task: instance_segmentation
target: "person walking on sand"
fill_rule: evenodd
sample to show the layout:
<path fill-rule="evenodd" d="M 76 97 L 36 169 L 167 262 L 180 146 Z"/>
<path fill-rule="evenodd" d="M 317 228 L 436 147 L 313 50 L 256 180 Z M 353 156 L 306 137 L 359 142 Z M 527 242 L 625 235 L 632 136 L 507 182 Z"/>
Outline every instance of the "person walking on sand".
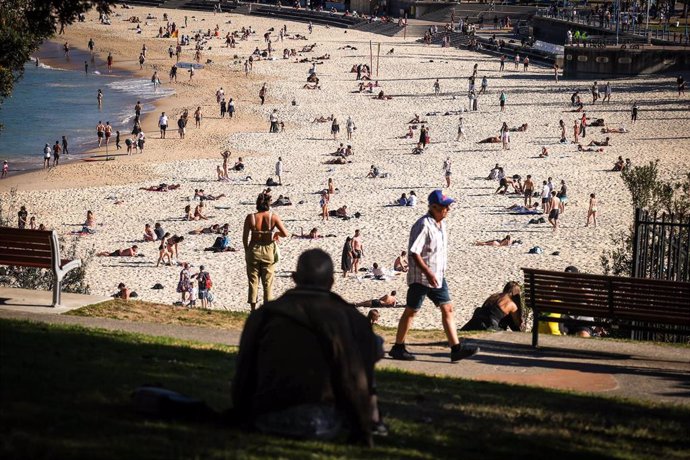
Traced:
<path fill-rule="evenodd" d="M 9 169 L 9 165 L 7 160 L 5 160 L 3 161 L 2 172 L 0 178 L 4 179 L 5 178 L 8 176 Z"/>
<path fill-rule="evenodd" d="M 248 302 L 253 312 L 257 306 L 259 282 L 263 284 L 264 302 L 272 300 L 272 288 L 275 266 L 279 259 L 277 244 L 280 237 L 288 237 L 288 233 L 279 216 L 270 210 L 270 204 L 272 199 L 270 194 L 263 192 L 258 196 L 256 203 L 256 212 L 247 215 L 244 222 L 242 240 L 245 251 L 245 258 L 247 267 L 248 287 Z"/>
<path fill-rule="evenodd" d="M 279 157 L 278 160 L 275 165 L 275 173 L 277 177 L 278 181 L 278 184 L 282 186 L 282 182 L 283 166 L 282 157 Z"/>
<path fill-rule="evenodd" d="M 331 134 L 333 135 L 333 139 L 336 140 L 339 133 L 339 124 L 336 118 L 333 118 L 331 129 Z"/>
<path fill-rule="evenodd" d="M 577 119 L 576 121 L 575 119 L 573 127 L 574 143 L 577 144 L 578 144 L 579 140 L 580 128 L 580 126 Z"/>
<path fill-rule="evenodd" d="M 269 118 L 270 124 L 269 133 L 278 133 L 278 120 L 277 109 L 274 109 L 272 113 L 270 114 Z"/>
<path fill-rule="evenodd" d="M 633 102 L 633 105 L 631 111 L 631 123 L 634 124 L 636 123 L 638 115 L 639 108 L 636 102 Z"/>
<path fill-rule="evenodd" d="M 589 227 L 591 221 L 596 229 L 597 224 L 597 201 L 596 196 L 593 192 L 590 196 L 588 212 L 585 227 Z"/>
<path fill-rule="evenodd" d="M 422 306 L 426 296 L 441 310 L 443 328 L 450 346 L 450 358 L 453 362 L 472 356 L 480 350 L 475 347 L 466 347 L 458 340 L 457 329 L 453 315 L 453 306 L 446 278 L 448 251 L 448 234 L 445 221 L 451 206 L 455 201 L 451 198 L 444 195 L 441 190 L 434 190 L 428 197 L 428 213 L 419 219 L 411 228 L 408 246 L 409 264 L 407 275 L 408 290 L 406 297 L 406 306 L 399 321 L 395 342 L 388 355 L 396 360 L 416 360 L 415 356 L 406 349 L 405 339 L 417 313 Z"/>
<path fill-rule="evenodd" d="M 359 265 L 361 260 L 363 256 L 363 245 L 362 240 L 361 233 L 360 229 L 356 229 L 354 236 L 352 240 L 353 256 L 353 263 L 352 272 L 356 275 L 359 270 Z"/>
<path fill-rule="evenodd" d="M 500 111 L 503 112 L 505 111 L 505 106 L 507 98 L 506 94 L 504 92 L 502 90 L 499 96 Z"/>
<path fill-rule="evenodd" d="M 140 70 L 143 70 L 143 66 L 146 60 L 146 58 L 144 54 L 142 53 L 140 53 L 139 58 Z"/>
<path fill-rule="evenodd" d="M 110 51 L 107 57 L 107 67 L 109 74 L 112 70 L 113 60 L 113 56 L 111 52 Z"/>
<path fill-rule="evenodd" d="M 67 142 L 66 136 L 62 136 L 62 148 L 63 152 L 65 155 L 69 155 L 68 144 L 68 140 Z"/>
<path fill-rule="evenodd" d="M 51 153 L 51 149 L 48 143 L 46 143 L 43 150 L 44 156 L 43 169 L 49 169 L 50 167 Z"/>
<path fill-rule="evenodd" d="M 61 149 L 59 142 L 57 139 L 53 147 L 53 167 L 55 167 L 59 165 L 59 160 Z"/>
<path fill-rule="evenodd" d="M 531 207 L 532 203 L 532 197 L 534 190 L 535 185 L 532 179 L 532 175 L 527 175 L 525 181 L 523 185 L 524 191 L 524 207 Z"/>
<path fill-rule="evenodd" d="M 461 116 L 460 115 L 458 123 L 457 136 L 456 141 L 459 141 L 461 138 L 466 139 L 466 134 L 465 134 L 463 117 Z"/>
<path fill-rule="evenodd" d="M 351 116 L 348 116 L 346 123 L 347 138 L 348 140 L 352 140 L 352 136 L 353 132 L 356 128 L 355 124 Z"/>
<path fill-rule="evenodd" d="M 450 188 L 451 184 L 451 179 L 452 171 L 451 173 L 452 163 L 450 157 L 447 157 L 443 164 L 442 170 L 443 169 L 446 182 L 446 187 Z"/>
<path fill-rule="evenodd" d="M 266 87 L 266 83 L 264 83 L 261 88 L 259 92 L 259 96 L 261 103 L 261 105 L 264 105 L 266 94 L 267 89 Z"/>
<path fill-rule="evenodd" d="M 198 128 L 202 127 L 201 126 L 201 121 L 203 116 L 202 113 L 201 108 L 202 107 L 198 106 L 194 113 L 195 125 Z"/>
<path fill-rule="evenodd" d="M 548 220 L 551 224 L 555 233 L 558 227 L 558 220 L 560 213 L 560 200 L 557 196 L 557 192 L 552 190 L 551 194 L 551 198 L 549 204 L 549 209 Z"/>
<path fill-rule="evenodd" d="M 104 135 L 106 148 L 106 150 L 109 144 L 109 140 L 112 135 L 112 127 L 109 123 L 109 121 L 107 121 L 105 126 L 104 129 Z"/>
<path fill-rule="evenodd" d="M 105 133 L 105 127 L 102 122 L 103 121 L 99 121 L 97 127 L 98 147 L 100 148 L 104 139 Z"/>
<path fill-rule="evenodd" d="M 320 205 L 321 211 L 322 221 L 324 222 L 329 220 L 329 209 L 328 207 L 330 199 L 330 195 L 327 191 L 323 191 L 325 192 L 322 192 L 319 205 Z"/>
<path fill-rule="evenodd" d="M 168 118 L 164 111 L 162 112 L 160 117 L 159 118 L 158 123 L 160 131 L 160 138 L 165 140 L 166 136 L 166 132 L 168 124 Z"/>
<path fill-rule="evenodd" d="M 554 72 L 555 82 L 558 83 L 559 71 L 559 66 L 558 64 L 554 64 L 553 67 Z"/>
<path fill-rule="evenodd" d="M 439 79 L 436 79 L 433 86 L 434 92 L 434 94 L 438 96 L 440 93 L 440 86 Z"/>

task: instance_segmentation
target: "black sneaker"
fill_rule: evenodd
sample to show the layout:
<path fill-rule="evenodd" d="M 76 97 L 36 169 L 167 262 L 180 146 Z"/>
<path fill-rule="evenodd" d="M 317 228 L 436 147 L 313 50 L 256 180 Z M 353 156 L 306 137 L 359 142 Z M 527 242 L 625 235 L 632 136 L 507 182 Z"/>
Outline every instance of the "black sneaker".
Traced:
<path fill-rule="evenodd" d="M 455 362 L 472 356 L 476 354 L 480 351 L 479 347 L 473 346 L 461 347 L 463 346 L 457 346 L 451 348 L 450 358 L 452 362 Z"/>
<path fill-rule="evenodd" d="M 411 361 L 416 359 L 414 355 L 413 355 L 407 351 L 404 344 L 395 344 L 391 349 L 388 354 L 392 358 L 398 360 Z"/>

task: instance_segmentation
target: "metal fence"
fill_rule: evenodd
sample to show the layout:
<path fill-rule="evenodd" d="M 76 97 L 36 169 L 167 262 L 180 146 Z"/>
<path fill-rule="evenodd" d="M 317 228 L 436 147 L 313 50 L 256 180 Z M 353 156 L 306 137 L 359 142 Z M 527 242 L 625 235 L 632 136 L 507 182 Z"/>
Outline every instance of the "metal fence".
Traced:
<path fill-rule="evenodd" d="M 682 282 L 690 282 L 690 216 L 650 213 L 641 209 L 637 209 L 635 215 L 633 243 L 632 277 L 659 279 Z M 632 338 L 639 340 L 650 340 L 672 342 L 686 342 L 687 338 L 672 332 L 681 329 L 687 334 L 688 328 L 674 327 L 663 333 L 655 332 L 632 332 Z M 658 326 L 651 324 L 647 326 Z"/>
<path fill-rule="evenodd" d="M 619 19 L 615 15 L 609 19 L 593 14 L 588 9 L 538 8 L 536 15 L 538 16 L 566 21 L 575 25 L 583 25 L 607 30 L 613 33 L 615 32 L 623 36 L 637 36 L 642 38 L 646 41 L 648 37 L 655 40 L 664 41 L 669 45 L 679 45 L 686 46 L 690 45 L 690 31 L 686 25 L 683 32 L 675 31 L 671 31 L 669 24 L 663 24 L 663 28 L 647 28 L 647 23 L 640 23 L 632 19 L 632 15 L 629 16 L 629 20 Z M 621 13 L 620 16 L 625 17 L 626 13 Z"/>

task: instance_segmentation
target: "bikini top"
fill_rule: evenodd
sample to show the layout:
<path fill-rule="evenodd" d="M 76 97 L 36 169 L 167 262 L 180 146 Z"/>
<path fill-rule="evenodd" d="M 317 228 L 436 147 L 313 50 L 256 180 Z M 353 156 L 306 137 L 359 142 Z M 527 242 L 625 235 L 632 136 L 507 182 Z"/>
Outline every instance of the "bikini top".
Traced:
<path fill-rule="evenodd" d="M 272 215 L 272 211 L 269 211 L 268 221 L 269 225 L 269 229 L 265 230 L 261 230 L 257 228 L 256 223 L 256 213 L 251 214 L 251 219 L 252 227 L 251 229 L 252 233 L 255 233 L 260 235 L 265 234 L 272 234 L 273 232 L 272 227 L 271 229 Z"/>

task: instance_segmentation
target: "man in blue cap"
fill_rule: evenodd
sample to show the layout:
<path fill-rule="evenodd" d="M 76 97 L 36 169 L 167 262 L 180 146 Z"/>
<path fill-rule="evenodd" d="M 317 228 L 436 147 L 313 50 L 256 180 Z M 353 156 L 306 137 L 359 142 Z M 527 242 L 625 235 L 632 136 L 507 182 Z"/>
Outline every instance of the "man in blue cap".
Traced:
<path fill-rule="evenodd" d="M 388 355 L 399 360 L 414 360 L 415 356 L 408 352 L 405 347 L 405 338 L 412 324 L 413 319 L 427 297 L 441 310 L 443 326 L 451 348 L 450 359 L 454 362 L 478 353 L 477 347 L 464 347 L 460 344 L 453 315 L 453 307 L 446 279 L 448 237 L 445 219 L 454 200 L 444 195 L 441 190 L 434 190 L 428 197 L 428 213 L 417 221 L 412 227 L 408 244 L 409 268 L 407 275 L 408 288 L 405 309 L 399 321 L 395 343 Z"/>

